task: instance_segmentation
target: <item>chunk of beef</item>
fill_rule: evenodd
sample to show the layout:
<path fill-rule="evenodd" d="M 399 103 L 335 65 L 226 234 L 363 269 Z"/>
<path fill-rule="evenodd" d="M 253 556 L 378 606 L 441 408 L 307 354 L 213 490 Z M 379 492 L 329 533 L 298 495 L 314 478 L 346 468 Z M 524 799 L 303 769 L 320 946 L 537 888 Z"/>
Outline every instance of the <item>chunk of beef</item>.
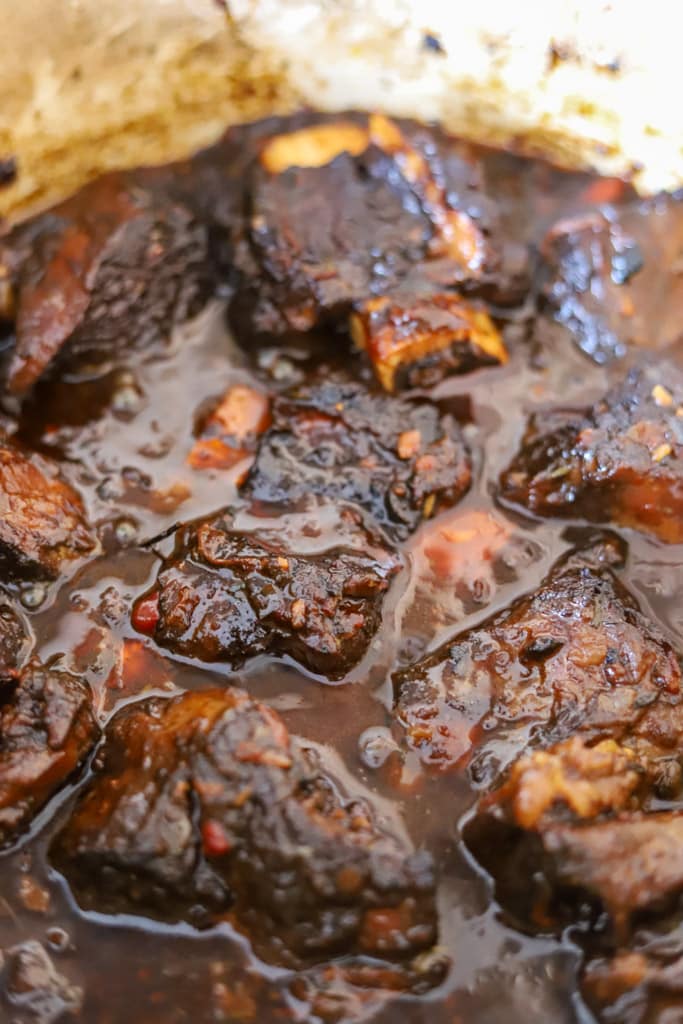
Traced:
<path fill-rule="evenodd" d="M 110 724 L 100 763 L 76 810 L 52 847 L 52 861 L 65 873 L 82 906 L 108 912 L 139 910 L 170 920 L 189 918 L 202 926 L 230 915 L 250 936 L 258 953 L 279 960 L 318 959 L 353 951 L 391 958 L 408 957 L 435 939 L 434 884 L 430 860 L 378 825 L 370 807 L 360 800 L 346 801 L 309 752 L 291 738 L 277 714 L 236 689 L 192 692 L 169 700 L 154 699 L 123 709 Z"/>
<path fill-rule="evenodd" d="M 258 437 L 266 430 L 270 422 L 269 401 L 267 395 L 245 385 L 236 384 L 230 387 L 221 399 L 208 414 L 202 417 L 198 425 L 198 436 L 188 457 L 188 464 L 195 469 L 228 469 L 242 461 L 256 450 Z"/>
<path fill-rule="evenodd" d="M 54 209 L 19 227 L 0 250 L 0 264 L 8 268 L 13 284 L 16 348 L 10 367 L 9 386 L 16 393 L 25 393 L 57 358 L 99 353 L 109 356 L 133 345 L 141 346 L 169 335 L 172 326 L 197 312 L 211 291 L 213 277 L 209 266 L 207 230 L 186 207 L 164 192 L 147 188 L 132 174 L 112 174 L 96 181 Z"/>
<path fill-rule="evenodd" d="M 456 504 L 471 485 L 471 467 L 469 453 L 457 422 L 436 404 L 420 400 L 397 399 L 372 392 L 359 383 L 340 374 L 321 376 L 309 383 L 295 387 L 274 399 L 272 406 L 272 425 L 262 438 L 255 461 L 242 489 L 246 496 L 271 506 L 293 507 L 305 502 L 311 495 L 357 504 L 393 538 L 404 538 L 414 531 L 422 520 L 438 510 Z"/>
<path fill-rule="evenodd" d="M 0 710 L 0 846 L 7 845 L 26 829 L 34 816 L 60 787 L 65 784 L 93 747 L 98 737 L 98 729 L 91 708 L 91 694 L 88 686 L 76 677 L 44 667 L 34 661 L 28 664 L 14 682 L 2 682 Z"/>
<path fill-rule="evenodd" d="M 3 1001 L 10 1011 L 12 1024 L 66 1024 L 80 1018 L 84 996 L 83 990 L 69 981 L 57 968 L 41 943 L 34 940 L 29 940 L 6 950 L 3 967 Z"/>
<path fill-rule="evenodd" d="M 372 298 L 358 304 L 351 318 L 351 334 L 357 346 L 366 351 L 379 381 L 388 393 L 408 388 L 433 386 L 446 376 L 466 372 L 478 367 L 506 363 L 508 356 L 503 341 L 487 313 L 453 294 L 438 293 L 420 297 Z"/>
<path fill-rule="evenodd" d="M 683 957 L 680 932 L 674 936 L 652 941 L 636 950 L 627 948 L 620 950 L 613 956 L 599 956 L 589 962 L 583 974 L 581 987 L 583 996 L 598 1020 L 608 1021 L 612 1024 L 628 1024 L 632 1021 L 645 1024 L 674 1024 L 679 1016 L 683 995 Z"/>
<path fill-rule="evenodd" d="M 646 771 L 632 750 L 607 741 L 587 750 L 578 739 L 547 753 L 536 753 L 516 764 L 502 789 L 481 800 L 477 813 L 464 830 L 470 850 L 495 878 L 497 899 L 517 915 L 543 928 L 584 917 L 586 903 L 609 916 L 613 935 L 624 940 L 637 917 L 671 909 L 683 891 L 683 815 L 679 812 L 642 810 L 647 801 Z M 529 885 L 520 885 L 520 877 L 532 880 Z"/>
<path fill-rule="evenodd" d="M 226 515 L 188 528 L 180 532 L 175 552 L 161 570 L 152 597 L 156 611 L 152 619 L 140 621 L 140 612 L 149 609 L 150 597 L 144 598 L 132 621 L 153 635 L 158 643 L 182 655 L 209 661 L 227 661 L 235 665 L 262 651 L 289 655 L 310 669 L 335 679 L 344 675 L 361 659 L 380 624 L 383 597 L 401 564 L 398 556 L 364 528 L 356 511 L 345 509 L 333 514 L 335 524 L 327 530 L 327 542 L 305 532 L 311 529 L 309 517 L 289 516 L 269 527 L 241 530 Z"/>
<path fill-rule="evenodd" d="M 656 625 L 645 618 L 633 598 L 617 580 L 606 562 L 617 555 L 612 541 L 560 562 L 537 590 L 394 676 L 396 715 L 405 732 L 405 742 L 418 752 L 424 764 L 440 770 L 467 766 L 476 784 L 489 786 L 525 746 L 545 747 L 576 734 L 591 743 L 612 738 L 633 748 L 666 794 L 679 786 L 681 774 L 681 736 L 683 732 L 683 705 L 680 666 L 672 649 Z"/>
<path fill-rule="evenodd" d="M 27 658 L 31 645 L 29 631 L 23 617 L 11 601 L 4 598 L 0 593 L 0 681 L 13 677 Z"/>
<path fill-rule="evenodd" d="M 621 829 L 625 821 L 638 820 L 651 792 L 647 768 L 638 758 L 634 750 L 607 739 L 590 746 L 583 737 L 576 735 L 547 750 L 535 751 L 516 761 L 502 787 L 482 798 L 473 817 L 465 825 L 465 839 L 473 854 L 495 879 L 497 899 L 518 917 L 543 928 L 582 914 L 586 896 L 602 901 L 604 908 L 623 926 L 621 900 L 626 904 L 632 899 L 633 881 L 628 832 Z M 606 857 L 603 863 L 591 861 L 591 850 L 601 834 L 606 842 L 605 854 L 613 836 L 615 854 L 619 836 L 624 839 L 623 858 Z M 643 894 L 649 883 L 644 874 L 639 881 Z M 651 821 L 659 821 L 660 815 L 652 814 Z M 520 876 L 530 881 L 520 886 Z M 610 872 L 613 882 L 605 881 Z"/>
<path fill-rule="evenodd" d="M 84 507 L 80 495 L 61 477 L 58 465 L 49 458 L 26 452 L 8 440 L 0 438 L 0 564 L 4 572 L 12 575 L 56 577 L 65 564 L 91 551 L 95 545 L 95 538 L 86 520 Z"/>
<path fill-rule="evenodd" d="M 306 332 L 316 326 L 345 316 L 352 302 L 391 291 L 408 278 L 433 291 L 435 285 L 476 284 L 489 290 L 497 300 L 517 299 L 526 286 L 526 260 L 501 241 L 497 212 L 489 198 L 481 195 L 483 173 L 467 148 L 435 132 L 397 124 L 378 114 L 363 119 L 323 120 L 265 140 L 247 188 L 247 230 L 235 257 L 243 278 L 232 313 L 239 333 L 250 336 Z"/>
<path fill-rule="evenodd" d="M 594 212 L 558 222 L 549 232 L 541 247 L 544 263 L 542 293 L 556 320 L 566 328 L 579 348 L 598 363 L 606 363 L 625 354 L 629 345 L 657 348 L 669 347 L 683 337 L 679 313 L 683 299 L 683 277 L 680 272 L 683 253 L 683 201 L 669 197 L 660 198 L 603 212 Z"/>
<path fill-rule="evenodd" d="M 562 823 L 544 831 L 542 841 L 546 852 L 552 859 L 557 888 L 588 893 L 609 916 L 617 934 L 623 934 L 637 915 L 665 910 L 677 901 L 683 891 L 683 814 L 662 811 L 652 813 L 632 812 L 616 818 L 587 825 Z"/>
<path fill-rule="evenodd" d="M 677 543 L 683 542 L 683 373 L 674 365 L 660 364 L 635 370 L 590 409 L 576 412 L 555 411 L 532 416 L 520 450 L 501 477 L 500 492 L 504 500 L 542 516 L 580 517 L 596 522 L 612 522 L 654 534 L 663 541 Z"/>
<path fill-rule="evenodd" d="M 95 545 L 95 538 L 86 520 L 82 500 L 77 491 L 63 479 L 57 463 L 47 457 L 26 451 L 9 440 L 0 438 L 0 562 L 4 571 L 12 575 L 32 575 L 57 576 L 63 563 L 81 556 L 92 550 Z"/>

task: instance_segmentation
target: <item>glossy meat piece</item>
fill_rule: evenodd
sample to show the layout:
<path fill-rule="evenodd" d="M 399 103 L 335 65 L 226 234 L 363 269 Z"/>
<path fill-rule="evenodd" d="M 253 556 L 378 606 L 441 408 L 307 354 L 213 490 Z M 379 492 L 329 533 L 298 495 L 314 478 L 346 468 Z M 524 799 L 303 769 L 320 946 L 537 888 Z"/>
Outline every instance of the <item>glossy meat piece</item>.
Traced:
<path fill-rule="evenodd" d="M 88 685 L 72 675 L 46 668 L 32 661 L 23 670 L 16 681 L 2 682 L 0 696 L 0 847 L 8 844 L 27 828 L 34 816 L 57 790 L 67 782 L 97 741 L 99 731 L 91 709 L 91 694 Z"/>
<path fill-rule="evenodd" d="M 674 364 L 658 363 L 650 367 L 633 370 L 589 410 L 571 411 L 556 410 L 532 416 L 519 452 L 500 478 L 500 495 L 504 500 L 540 516 L 582 517 L 595 522 L 611 522 L 649 532 L 665 542 L 683 542 L 683 374 Z"/>
<path fill-rule="evenodd" d="M 293 388 L 274 399 L 272 406 L 272 425 L 262 438 L 255 461 L 243 487 L 244 495 L 269 506 L 297 507 L 312 495 L 355 504 L 376 521 L 392 538 L 403 539 L 415 530 L 422 519 L 456 503 L 468 490 L 471 480 L 470 456 L 458 425 L 450 414 L 444 413 L 437 404 L 421 400 L 394 399 L 372 391 L 345 375 L 321 374 L 310 382 Z"/>
<path fill-rule="evenodd" d="M 28 940 L 3 951 L 2 974 L 2 1001 L 8 1008 L 13 1024 L 66 1024 L 71 1021 L 82 1020 L 81 1013 L 85 996 L 81 987 L 71 983 L 57 968 L 43 945 L 35 940 Z"/>
<path fill-rule="evenodd" d="M 674 811 L 644 811 L 639 808 L 646 798 L 642 769 L 632 751 L 607 741 L 576 756 L 578 744 L 569 752 L 560 748 L 547 755 L 535 754 L 517 764 L 505 786 L 481 802 L 476 815 L 465 828 L 465 839 L 471 851 L 495 879 L 497 899 L 513 913 L 543 929 L 586 916 L 585 904 L 608 915 L 613 934 L 623 941 L 635 921 L 645 913 L 669 912 L 683 892 L 683 815 Z M 520 885 L 520 876 L 531 880 L 529 885 Z"/>
<path fill-rule="evenodd" d="M 661 195 L 656 199 L 599 212 L 594 211 L 558 222 L 544 239 L 541 248 L 543 258 L 542 293 L 556 320 L 566 328 L 579 348 L 598 363 L 606 363 L 625 354 L 629 345 L 660 349 L 671 346 L 683 337 L 680 321 L 680 309 L 683 302 L 683 277 L 680 270 L 683 253 L 683 200 Z"/>
<path fill-rule="evenodd" d="M 347 801 L 309 753 L 290 737 L 278 715 L 235 688 L 188 693 L 170 700 L 153 699 L 124 709 L 111 723 L 96 773 L 52 850 L 52 861 L 65 873 L 82 906 L 108 912 L 139 910 L 170 920 L 188 919 L 205 926 L 229 914 L 249 935 L 258 954 L 277 960 L 323 959 L 341 953 L 358 952 L 390 958 L 405 958 L 434 943 L 435 915 L 431 861 L 426 855 L 412 852 L 407 843 L 378 825 L 370 807 L 358 800 Z"/>
<path fill-rule="evenodd" d="M 185 206 L 171 199 L 163 189 L 155 193 L 133 174 L 112 174 L 97 180 L 57 207 L 19 227 L 0 247 L 0 265 L 9 268 L 13 289 L 16 346 L 9 372 L 9 388 L 16 393 L 26 392 L 58 357 L 74 357 L 82 354 L 108 356 L 167 337 L 172 326 L 197 312 L 212 290 L 212 273 L 209 266 L 207 230 Z"/>
<path fill-rule="evenodd" d="M 641 946 L 637 950 L 626 948 L 620 950 L 613 956 L 601 956 L 589 961 L 583 973 L 581 984 L 582 996 L 599 1020 L 605 1020 L 615 1024 L 628 1024 L 632 1021 L 645 1024 L 676 1024 L 683 998 L 683 954 L 679 929 L 673 936 L 667 935 Z"/>
<path fill-rule="evenodd" d="M 683 890 L 683 815 L 676 812 L 633 813 L 621 815 L 616 821 L 607 820 L 584 826 L 561 823 L 543 833 L 543 844 L 547 855 L 552 856 L 557 888 L 583 891 L 597 901 L 610 917 L 617 934 L 624 934 L 639 914 L 666 910 L 675 905 Z"/>
<path fill-rule="evenodd" d="M 233 525 L 227 515 L 181 531 L 175 552 L 161 570 L 153 594 L 159 612 L 149 631 L 158 643 L 180 654 L 206 661 L 227 661 L 235 665 L 261 652 L 288 655 L 311 670 L 336 679 L 346 674 L 363 656 L 380 623 L 383 598 L 401 563 L 398 556 L 364 528 L 356 512 L 347 509 L 335 514 L 335 528 L 322 543 L 315 536 L 301 531 L 310 528 L 310 517 L 291 517 L 270 528 L 253 526 L 248 533 Z M 133 622 L 145 631 L 144 625 L 134 611 Z"/>
<path fill-rule="evenodd" d="M 460 283 L 486 289 L 499 301 L 517 301 L 526 287 L 526 253 L 502 240 L 496 205 L 484 194 L 481 167 L 466 148 L 435 133 L 397 124 L 378 114 L 365 119 L 328 119 L 268 138 L 263 146 L 247 188 L 247 228 L 235 259 L 243 277 L 232 313 L 239 336 L 297 334 L 345 315 L 352 302 L 393 290 L 408 278 L 430 290 Z"/>
<path fill-rule="evenodd" d="M 543 929 L 556 924 L 562 913 L 562 878 L 568 878 L 572 870 L 569 858 L 554 857 L 557 836 L 565 829 L 583 830 L 587 836 L 600 820 L 609 821 L 608 827 L 613 827 L 614 820 L 639 810 L 648 795 L 647 774 L 633 750 L 612 740 L 603 740 L 590 747 L 582 737 L 576 735 L 546 750 L 538 750 L 521 757 L 515 762 L 502 786 L 480 800 L 475 813 L 465 824 L 464 838 L 474 857 L 493 876 L 497 900 L 517 918 Z M 569 914 L 581 915 L 581 898 L 569 902 Z M 613 862 L 608 867 L 617 877 L 618 869 Z M 587 873 L 586 886 L 591 888 Z"/>
<path fill-rule="evenodd" d="M 378 297 L 358 303 L 351 317 L 351 334 L 358 348 L 365 350 L 385 391 L 393 392 L 407 388 L 432 387 L 447 376 L 467 372 L 481 366 L 504 364 L 508 357 L 502 338 L 486 312 L 452 294 L 437 293 L 420 297 Z"/>
<path fill-rule="evenodd" d="M 5 599 L 0 592 L 0 680 L 12 678 L 27 658 L 31 645 L 28 628 L 23 617 L 9 600 Z"/>
<path fill-rule="evenodd" d="M 85 556 L 95 547 L 95 538 L 86 520 L 85 511 L 80 495 L 61 477 L 58 465 L 49 458 L 25 451 L 8 440 L 0 438 L 0 565 L 5 573 L 15 577 L 30 576 L 55 577 L 69 561 Z"/>
<path fill-rule="evenodd" d="M 409 747 L 416 750 L 425 765 L 438 770 L 468 766 L 471 777 L 480 786 L 495 784 L 501 771 L 527 746 L 544 747 L 576 734 L 591 742 L 610 738 L 632 746 L 665 793 L 677 788 L 681 777 L 680 737 L 683 732 L 683 707 L 680 666 L 672 649 L 655 623 L 649 622 L 607 565 L 619 555 L 613 540 L 560 562 L 535 592 L 520 599 L 479 626 L 465 632 L 394 677 L 395 711 Z"/>

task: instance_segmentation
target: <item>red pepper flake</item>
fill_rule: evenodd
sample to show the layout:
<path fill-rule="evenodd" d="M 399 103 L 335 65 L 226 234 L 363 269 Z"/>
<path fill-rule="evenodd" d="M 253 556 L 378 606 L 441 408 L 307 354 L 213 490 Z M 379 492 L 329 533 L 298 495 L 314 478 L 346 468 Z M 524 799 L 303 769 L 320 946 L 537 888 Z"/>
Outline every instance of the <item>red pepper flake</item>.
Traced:
<path fill-rule="evenodd" d="M 155 591 L 147 596 L 142 598 L 134 607 L 131 620 L 134 628 L 139 632 L 149 635 L 153 633 L 160 618 L 159 603 L 159 591 Z"/>
<path fill-rule="evenodd" d="M 627 187 L 626 182 L 620 179 L 614 178 L 599 178 L 586 187 L 581 197 L 584 202 L 598 205 L 618 202 L 623 197 Z"/>
<path fill-rule="evenodd" d="M 230 852 L 232 845 L 221 824 L 216 819 L 208 819 L 202 825 L 202 830 L 201 828 L 203 848 L 207 857 L 220 857 Z"/>

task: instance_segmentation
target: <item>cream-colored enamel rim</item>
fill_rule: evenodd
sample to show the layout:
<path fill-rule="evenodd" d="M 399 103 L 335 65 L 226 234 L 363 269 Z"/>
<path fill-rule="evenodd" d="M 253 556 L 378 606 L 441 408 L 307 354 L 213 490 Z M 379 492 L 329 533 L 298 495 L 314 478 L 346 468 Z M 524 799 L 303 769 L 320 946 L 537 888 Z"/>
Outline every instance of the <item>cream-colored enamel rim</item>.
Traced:
<path fill-rule="evenodd" d="M 292 0 L 74 0 L 23 0 L 4 5 L 0 30 L 0 158 L 14 156 L 20 169 L 15 184 L 0 189 L 0 214 L 15 216 L 60 196 L 105 169 L 177 158 L 215 139 L 226 125 L 307 105 L 329 110 L 359 107 L 442 122 L 448 129 L 475 139 L 544 154 L 561 163 L 630 177 L 643 192 L 683 185 L 683 123 L 677 85 L 681 77 L 674 9 L 668 0 L 650 0 L 644 22 L 642 4 L 621 0 L 608 4 L 587 0 L 510 3 L 504 0 Z"/>

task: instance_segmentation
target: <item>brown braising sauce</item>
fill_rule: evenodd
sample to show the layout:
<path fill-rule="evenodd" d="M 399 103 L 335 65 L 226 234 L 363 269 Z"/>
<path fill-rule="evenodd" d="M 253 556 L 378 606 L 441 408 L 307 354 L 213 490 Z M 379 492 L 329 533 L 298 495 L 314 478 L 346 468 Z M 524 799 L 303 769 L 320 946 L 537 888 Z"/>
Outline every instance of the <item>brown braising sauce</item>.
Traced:
<path fill-rule="evenodd" d="M 683 204 L 671 196 L 639 200 L 626 185 L 467 145 L 421 126 L 372 115 L 303 116 L 233 129 L 215 147 L 180 165 L 115 174 L 0 238 L 0 333 L 3 382 L 0 416 L 0 945 L 3 955 L 0 1020 L 101 1024 L 421 1022 L 665 1024 L 683 1003 L 683 867 L 676 859 L 683 744 L 678 653 L 683 649 Z"/>

